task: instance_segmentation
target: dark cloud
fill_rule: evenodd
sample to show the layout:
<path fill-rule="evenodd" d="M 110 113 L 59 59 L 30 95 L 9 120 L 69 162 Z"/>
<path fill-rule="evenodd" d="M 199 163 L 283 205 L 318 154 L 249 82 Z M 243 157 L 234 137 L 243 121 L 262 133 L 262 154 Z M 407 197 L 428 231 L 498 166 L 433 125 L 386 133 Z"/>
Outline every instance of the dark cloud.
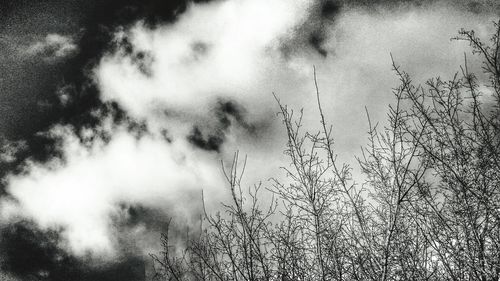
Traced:
<path fill-rule="evenodd" d="M 300 27 L 296 29 L 291 41 L 282 42 L 281 48 L 285 58 L 290 57 L 293 53 L 302 52 L 309 47 L 322 57 L 326 57 L 335 51 L 324 47 L 330 33 L 328 31 L 334 23 L 336 18 L 343 10 L 358 9 L 371 13 L 379 13 L 383 11 L 390 11 L 399 12 L 417 7 L 421 7 L 431 5 L 451 5 L 460 10 L 479 14 L 486 13 L 488 14 L 493 13 L 500 14 L 500 2 L 491 0 L 478 0 L 476 1 L 464 0 L 364 0 L 318 0 L 312 7 L 307 20 Z"/>
<path fill-rule="evenodd" d="M 264 122 L 252 123 L 248 121 L 246 109 L 240 104 L 234 101 L 226 100 L 218 100 L 212 110 L 213 117 L 207 119 L 205 123 L 201 125 L 195 125 L 190 133 L 187 137 L 190 142 L 197 147 L 205 150 L 219 152 L 221 147 L 226 139 L 226 135 L 231 126 L 235 126 L 243 130 L 248 136 L 254 138 L 259 136 L 259 129 L 266 129 L 267 127 Z"/>
<path fill-rule="evenodd" d="M 83 261 L 71 256 L 59 247 L 62 242 L 58 231 L 42 231 L 33 226 L 33 222 L 22 221 L 4 227 L 1 231 L 0 244 L 2 255 L 0 267 L 2 271 L 8 272 L 23 280 L 69 281 L 67 280 L 80 281 L 103 281 L 107 280 L 120 281 L 136 281 L 145 280 L 145 262 L 142 258 L 130 256 L 119 259 L 113 263 L 102 265 L 88 265 Z"/>
<path fill-rule="evenodd" d="M 144 227 L 149 232 L 158 234 L 167 230 L 168 223 L 171 216 L 168 216 L 165 210 L 156 209 L 138 204 L 121 203 L 118 206 L 119 211 L 118 216 L 114 218 L 114 225 L 118 232 L 122 232 L 125 230 L 129 230 L 135 227 L 140 226 Z M 194 196 L 188 196 L 188 199 L 194 200 Z M 123 244 L 128 244 L 125 240 Z M 136 251 L 140 249 L 132 249 Z M 127 249 L 123 250 L 127 252 Z"/>
<path fill-rule="evenodd" d="M 188 141 L 195 146 L 203 150 L 219 152 L 222 144 L 223 144 L 225 136 L 223 131 L 219 130 L 215 130 L 215 132 L 209 132 L 208 135 L 204 135 L 201 128 L 195 125 L 191 132 L 187 137 Z"/>
<path fill-rule="evenodd" d="M 321 3 L 320 7 L 321 17 L 326 18 L 330 18 L 334 16 L 340 12 L 340 9 L 341 7 L 339 2 L 332 0 L 328 0 Z"/>
<path fill-rule="evenodd" d="M 130 41 L 128 37 L 125 36 L 113 44 L 113 48 L 115 52 L 120 51 L 122 55 L 131 58 L 132 63 L 136 66 L 139 71 L 146 76 L 150 77 L 153 74 L 151 69 L 154 59 L 151 52 L 136 49 Z"/>
<path fill-rule="evenodd" d="M 285 58 L 292 56 L 297 53 L 304 52 L 305 50 L 312 49 L 317 54 L 324 58 L 327 57 L 331 50 L 327 50 L 324 45 L 327 39 L 328 30 L 334 22 L 337 15 L 341 12 L 345 5 L 342 1 L 330 0 L 319 0 L 312 6 L 309 12 L 307 20 L 295 30 L 291 40 L 283 41 L 281 47 L 282 52 Z"/>
<path fill-rule="evenodd" d="M 182 215 L 176 214 L 174 206 L 169 207 L 167 206 L 162 209 L 148 207 L 140 204 L 135 204 L 123 203 L 118 206 L 118 216 L 114 217 L 113 223 L 120 241 L 121 251 L 126 254 L 134 255 L 134 253 L 141 252 L 142 249 L 138 249 L 135 244 L 142 239 L 139 237 L 127 236 L 135 227 L 141 227 L 146 233 L 151 234 L 156 237 L 161 233 L 166 233 L 168 230 L 172 236 L 181 239 L 185 238 L 185 227 L 189 226 L 190 222 L 198 222 L 202 213 L 201 194 L 197 192 L 185 192 L 187 193 L 179 196 L 187 204 L 191 206 L 189 217 L 185 217 L 181 219 Z M 190 232 L 198 231 L 197 229 L 190 230 Z"/>
<path fill-rule="evenodd" d="M 324 32 L 320 30 L 313 32 L 309 35 L 309 39 L 308 41 L 313 48 L 322 56 L 325 57 L 328 55 L 328 51 L 322 46 L 324 42 L 326 37 Z"/>
<path fill-rule="evenodd" d="M 500 14 L 500 4 L 495 0 L 336 0 L 335 2 L 342 7 L 349 8 L 360 8 L 371 12 L 376 13 L 382 10 L 386 10 L 400 11 L 402 10 L 431 5 L 436 5 L 452 6 L 457 9 L 478 14 L 486 13 L 487 14 L 493 13 Z"/>
<path fill-rule="evenodd" d="M 59 241 L 59 237 L 57 231 L 43 232 L 34 228 L 30 222 L 20 222 L 5 227 L 2 231 L 0 248 L 1 247 L 3 255 L 2 264 L 2 270 L 10 272 L 22 278 L 45 279 L 50 277 L 54 280 L 63 280 L 60 278 L 69 278 L 74 277 L 70 268 L 76 268 L 76 261 L 68 256 L 56 246 Z"/>
<path fill-rule="evenodd" d="M 319 54 L 324 57 L 328 56 L 329 51 L 325 49 L 324 44 L 327 39 L 328 29 L 334 21 L 336 16 L 341 12 L 342 6 L 338 1 L 328 0 L 326 1 L 320 1 L 318 5 L 314 9 L 314 10 L 310 15 L 310 17 L 307 22 L 308 26 L 304 26 L 304 30 L 301 32 L 309 34 L 308 35 L 307 41 L 312 48 Z"/>

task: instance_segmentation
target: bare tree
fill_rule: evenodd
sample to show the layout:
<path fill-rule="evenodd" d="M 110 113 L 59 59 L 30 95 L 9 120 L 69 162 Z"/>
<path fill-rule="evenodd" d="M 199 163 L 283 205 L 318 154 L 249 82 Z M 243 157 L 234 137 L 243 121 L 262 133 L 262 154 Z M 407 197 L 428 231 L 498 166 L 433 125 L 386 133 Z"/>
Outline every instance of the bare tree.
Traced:
<path fill-rule="evenodd" d="M 291 110 L 276 97 L 287 138 L 285 153 L 291 164 L 283 168 L 286 178 L 282 180 L 274 179 L 271 185 L 264 188 L 259 184 L 247 189 L 241 186 L 246 160 L 242 164 L 236 153 L 230 171 L 224 170 L 232 201 L 222 205 L 222 212 L 211 214 L 205 211 L 199 231 L 190 235 L 182 249 L 169 242 L 169 232 L 164 235 L 162 256 L 153 256 L 157 269 L 157 277 L 167 280 L 463 280 L 500 280 L 500 25 L 495 23 L 496 31 L 486 44 L 471 31 L 461 30 L 455 39 L 469 42 L 475 55 L 483 60 L 483 71 L 488 80 L 482 81 L 470 72 L 466 56 L 462 68 L 448 82 L 436 77 L 421 85 L 415 85 L 408 74 L 393 61 L 393 70 L 400 83 L 393 91 L 395 101 L 388 109 L 386 125 L 373 124 L 368 114 L 368 141 L 357 160 L 365 181 L 358 183 L 352 178 L 350 166 L 338 161 L 331 128 L 326 122 L 315 72 L 314 79 L 321 129 L 314 133 L 302 127 L 302 113 Z M 259 199 L 262 194 L 273 194 L 270 205 L 264 207 Z"/>

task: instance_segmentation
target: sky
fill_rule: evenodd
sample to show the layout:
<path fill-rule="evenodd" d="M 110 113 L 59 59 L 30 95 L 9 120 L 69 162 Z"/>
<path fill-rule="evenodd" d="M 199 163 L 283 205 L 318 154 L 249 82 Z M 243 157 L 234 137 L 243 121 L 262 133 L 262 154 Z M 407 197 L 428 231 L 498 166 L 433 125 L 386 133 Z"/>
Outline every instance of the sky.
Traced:
<path fill-rule="evenodd" d="M 387 107 L 393 100 L 392 90 L 399 83 L 392 70 L 391 56 L 418 84 L 438 75 L 449 80 L 463 63 L 464 53 L 469 55 L 470 68 L 480 73 L 480 62 L 475 60 L 465 42 L 450 40 L 461 28 L 475 30 L 480 37 L 487 38 L 493 29 L 492 21 L 498 20 L 500 5 L 492 0 L 465 1 L 435 0 L 410 1 L 260 0 L 169 1 L 153 0 L 73 0 L 23 1 L 5 0 L 0 3 L 0 221 L 0 280 L 143 280 L 150 264 L 149 254 L 160 251 L 160 233 L 165 230 L 169 217 L 194 226 L 201 211 L 201 194 L 203 190 L 207 210 L 216 211 L 229 194 L 221 167 L 229 165 L 236 151 L 248 157 L 245 184 L 270 184 L 269 179 L 284 177 L 280 167 L 288 165 L 283 152 L 286 142 L 284 129 L 277 113 L 279 108 L 274 96 L 291 108 L 304 111 L 304 127 L 314 131 L 320 126 L 312 71 L 315 67 L 326 119 L 334 128 L 335 147 L 340 159 L 352 165 L 354 176 L 358 175 L 355 159 L 367 138 L 366 106 L 372 120 L 383 123 Z"/>

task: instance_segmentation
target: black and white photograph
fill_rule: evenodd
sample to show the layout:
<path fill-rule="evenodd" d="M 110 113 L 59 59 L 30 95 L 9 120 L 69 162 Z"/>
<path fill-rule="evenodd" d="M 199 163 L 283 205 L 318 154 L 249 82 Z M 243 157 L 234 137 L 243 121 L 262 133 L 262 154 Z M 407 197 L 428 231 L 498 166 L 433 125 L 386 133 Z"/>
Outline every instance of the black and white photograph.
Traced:
<path fill-rule="evenodd" d="M 424 281 L 500 281 L 500 2 L 493 0 L 0 0 L 0 281 Z"/>

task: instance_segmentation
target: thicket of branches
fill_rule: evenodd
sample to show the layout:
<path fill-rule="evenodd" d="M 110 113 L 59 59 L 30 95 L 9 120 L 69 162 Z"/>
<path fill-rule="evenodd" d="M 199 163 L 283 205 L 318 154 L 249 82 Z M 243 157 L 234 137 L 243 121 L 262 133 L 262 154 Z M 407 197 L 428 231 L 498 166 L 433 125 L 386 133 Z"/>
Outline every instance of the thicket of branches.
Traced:
<path fill-rule="evenodd" d="M 311 132 L 301 126 L 301 116 L 278 101 L 281 116 L 288 138 L 285 152 L 291 164 L 285 168 L 287 182 L 276 181 L 268 188 L 275 196 L 269 207 L 259 204 L 260 184 L 249 189 L 240 186 L 244 167 L 236 154 L 231 170 L 225 172 L 233 200 L 223 207 L 222 213 L 204 215 L 200 232 L 187 238 L 186 246 L 180 249 L 170 242 L 168 232 L 163 236 L 164 248 L 160 256 L 153 255 L 159 280 L 479 280 L 500 280 L 500 270 L 500 25 L 495 23 L 496 31 L 488 42 L 484 42 L 471 31 L 462 30 L 456 39 L 469 41 L 473 54 L 481 57 L 488 81 L 482 82 L 468 70 L 467 60 L 450 82 L 435 78 L 416 86 L 408 75 L 393 61 L 393 69 L 401 84 L 393 90 L 395 101 L 388 109 L 386 126 L 377 126 L 368 118 L 368 143 L 357 160 L 367 181 L 357 184 L 351 176 L 351 167 L 337 160 L 331 127 L 325 120 L 317 83 L 316 90 L 321 131 Z"/>

